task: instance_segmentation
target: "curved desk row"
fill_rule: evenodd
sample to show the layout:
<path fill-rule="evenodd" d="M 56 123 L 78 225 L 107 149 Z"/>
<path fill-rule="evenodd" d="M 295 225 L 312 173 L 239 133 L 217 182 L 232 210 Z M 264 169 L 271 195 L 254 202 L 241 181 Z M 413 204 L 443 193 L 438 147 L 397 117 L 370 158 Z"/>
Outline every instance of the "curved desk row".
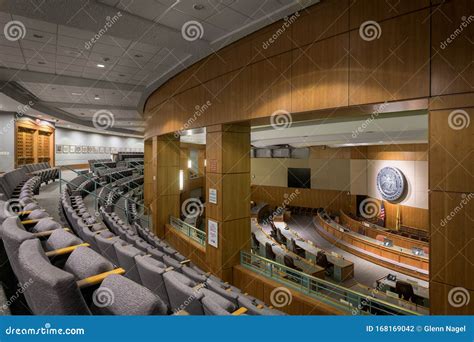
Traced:
<path fill-rule="evenodd" d="M 309 275 L 324 279 L 325 275 L 325 272 L 323 268 L 317 265 L 314 265 L 295 255 L 290 251 L 284 248 L 272 239 L 252 220 L 252 231 L 255 235 L 260 245 L 256 252 L 263 257 L 267 257 L 266 253 L 265 248 L 266 243 L 271 243 L 272 249 L 276 256 L 276 260 L 275 261 L 283 265 L 284 265 L 284 256 L 289 255 L 293 257 L 296 266 L 297 266 L 303 270 L 301 271 Z"/>
<path fill-rule="evenodd" d="M 306 259 L 316 263 L 316 259 L 319 252 L 325 253 L 329 262 L 331 262 L 334 266 L 334 271 L 332 277 L 335 281 L 342 282 L 349 279 L 354 278 L 354 263 L 346 259 L 339 255 L 335 255 L 327 252 L 319 248 L 310 242 L 303 239 L 298 236 L 291 230 L 289 228 L 286 223 L 282 222 L 275 222 L 275 225 L 281 232 L 284 235 L 288 242 L 294 239 L 296 245 L 304 250 Z"/>
<path fill-rule="evenodd" d="M 425 256 L 418 256 L 413 254 L 411 250 L 396 246 L 391 247 L 385 246 L 380 242 L 372 238 L 359 234 L 348 229 L 343 229 L 342 226 L 330 220 L 327 221 L 319 214 L 313 218 L 315 227 L 322 237 L 344 250 L 379 265 L 416 278 L 428 281 L 429 259 Z"/>
<path fill-rule="evenodd" d="M 342 211 L 340 213 L 341 223 L 349 228 L 353 231 L 367 236 L 375 239 L 377 235 L 383 235 L 389 239 L 392 240 L 394 245 L 409 249 L 414 247 L 422 249 L 429 247 L 429 242 L 426 242 L 399 235 L 391 232 L 391 230 L 386 228 L 381 227 L 366 223 L 367 225 L 360 221 L 354 219 L 349 216 Z"/>

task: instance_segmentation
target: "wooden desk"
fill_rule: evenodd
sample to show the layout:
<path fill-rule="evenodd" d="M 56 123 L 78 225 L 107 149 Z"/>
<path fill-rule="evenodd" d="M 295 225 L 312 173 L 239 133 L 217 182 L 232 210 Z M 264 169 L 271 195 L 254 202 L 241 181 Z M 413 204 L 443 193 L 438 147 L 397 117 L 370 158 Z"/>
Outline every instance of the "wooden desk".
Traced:
<path fill-rule="evenodd" d="M 321 249 L 315 246 L 311 243 L 297 236 L 292 230 L 288 228 L 288 225 L 284 223 L 276 222 L 275 225 L 287 239 L 287 245 L 292 238 L 295 240 L 296 245 L 304 249 L 305 251 L 305 259 L 310 260 L 316 265 L 316 257 L 318 252 L 322 252 L 326 254 L 328 261 L 334 264 L 334 272 L 332 278 L 338 282 L 342 282 L 346 280 L 354 277 L 354 263 L 350 261 L 345 259 L 341 256 L 336 256 Z"/>
<path fill-rule="evenodd" d="M 251 217 L 257 219 L 257 222 L 261 222 L 266 219 L 267 219 L 270 214 L 271 216 L 271 210 L 268 204 L 263 202 L 259 202 L 261 203 L 257 203 L 252 207 L 251 208 Z"/>
<path fill-rule="evenodd" d="M 413 290 L 415 295 L 423 299 L 423 305 L 427 307 L 429 306 L 429 289 L 426 287 L 414 283 L 407 280 L 403 280 L 412 284 Z M 395 292 L 396 286 L 396 281 L 392 281 L 387 279 L 388 278 L 383 278 L 378 280 L 377 279 L 375 286 L 383 291 L 387 291 L 388 290 L 392 292 Z M 402 280 L 404 279 L 399 279 Z"/>
<path fill-rule="evenodd" d="M 321 267 L 307 262 L 288 250 L 284 250 L 281 246 L 272 239 L 268 237 L 264 231 L 260 227 L 256 226 L 254 222 L 252 222 L 252 231 L 255 235 L 260 244 L 260 247 L 257 251 L 258 254 L 266 258 L 265 249 L 265 245 L 267 242 L 271 244 L 273 251 L 276 255 L 276 262 L 284 266 L 284 256 L 287 254 L 293 257 L 295 265 L 303 270 L 302 272 L 312 276 L 324 279 L 325 275 L 325 270 Z"/>
<path fill-rule="evenodd" d="M 425 256 L 416 256 L 408 249 L 394 246 L 392 247 L 385 246 L 380 242 L 371 238 L 354 232 L 337 224 L 332 221 L 327 222 L 323 217 L 327 217 L 326 215 L 322 216 L 319 214 L 314 217 L 315 228 L 319 230 L 318 225 L 322 228 L 320 235 L 332 243 L 334 243 L 339 247 L 353 254 L 380 265 L 391 269 L 423 280 L 428 281 L 429 259 Z"/>

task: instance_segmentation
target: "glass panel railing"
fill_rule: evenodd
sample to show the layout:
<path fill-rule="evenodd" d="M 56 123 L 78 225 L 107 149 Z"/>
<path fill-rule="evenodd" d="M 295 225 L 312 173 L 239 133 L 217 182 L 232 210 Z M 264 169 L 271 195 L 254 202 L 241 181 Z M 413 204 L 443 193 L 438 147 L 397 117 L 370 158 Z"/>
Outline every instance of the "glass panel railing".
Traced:
<path fill-rule="evenodd" d="M 206 244 L 206 232 L 199 229 L 177 218 L 170 216 L 170 225 L 174 228 L 198 243 L 203 246 L 207 245 Z"/>
<path fill-rule="evenodd" d="M 134 206 L 136 214 L 134 221 L 152 230 L 152 221 L 150 215 L 146 214 L 148 212 L 142 202 L 133 199 L 134 195 L 138 193 L 138 198 L 142 198 L 143 184 L 124 184 L 121 178 L 113 182 L 106 184 L 100 181 L 98 177 L 89 172 L 80 172 L 69 167 L 65 166 L 61 166 L 60 172 L 59 183 L 61 194 L 63 186 L 68 186 L 74 192 L 82 182 L 87 181 L 91 183 L 89 189 L 81 188 L 81 191 L 86 194 L 84 197 L 91 196 L 95 200 L 93 205 L 95 212 L 99 212 L 99 205 L 106 206 L 111 206 L 116 213 L 122 216 L 123 220 L 132 223 L 128 221 L 131 206 Z M 66 177 L 64 171 L 69 171 L 73 173 Z M 76 177 L 81 177 L 82 181 L 75 182 Z"/>
<path fill-rule="evenodd" d="M 409 308 L 401 307 L 374 297 L 376 289 L 373 289 L 374 293 L 363 294 L 318 278 L 311 276 L 255 254 L 244 251 L 241 251 L 241 265 L 248 269 L 256 272 L 316 299 L 332 306 L 337 309 L 349 314 L 360 315 L 420 315 L 420 313 L 412 310 Z"/>

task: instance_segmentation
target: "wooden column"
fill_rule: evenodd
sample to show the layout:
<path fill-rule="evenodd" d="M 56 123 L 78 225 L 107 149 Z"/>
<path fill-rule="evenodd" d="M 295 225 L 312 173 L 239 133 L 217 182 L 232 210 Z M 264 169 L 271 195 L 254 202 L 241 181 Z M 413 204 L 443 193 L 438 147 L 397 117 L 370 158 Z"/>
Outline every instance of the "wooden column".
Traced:
<path fill-rule="evenodd" d="M 207 128 L 206 147 L 207 166 L 206 171 L 206 228 L 208 232 L 208 241 L 206 249 L 206 260 L 212 273 L 228 281 L 232 282 L 232 266 L 240 264 L 240 250 L 249 248 L 251 231 L 250 224 L 250 127 L 246 125 L 215 125 Z M 209 244 L 209 219 L 218 223 L 218 244 L 217 248 Z M 217 204 L 210 204 L 209 189 L 215 189 L 217 193 Z"/>
<path fill-rule="evenodd" d="M 430 297 L 432 314 L 472 314 L 474 310 L 474 128 L 472 122 L 474 118 L 474 93 L 469 94 L 449 95 L 432 99 L 430 109 L 429 138 L 430 148 L 429 152 L 430 188 L 430 224 L 431 228 L 430 255 Z M 467 124 L 470 119 L 471 123 Z"/>
<path fill-rule="evenodd" d="M 154 181 L 155 184 L 154 189 L 155 193 L 153 205 L 153 225 L 155 233 L 161 238 L 164 238 L 165 232 L 165 224 L 169 223 L 169 215 L 179 217 L 180 197 L 179 182 L 180 156 L 179 139 L 172 134 L 160 136 L 153 139 L 153 149 L 156 174 Z"/>

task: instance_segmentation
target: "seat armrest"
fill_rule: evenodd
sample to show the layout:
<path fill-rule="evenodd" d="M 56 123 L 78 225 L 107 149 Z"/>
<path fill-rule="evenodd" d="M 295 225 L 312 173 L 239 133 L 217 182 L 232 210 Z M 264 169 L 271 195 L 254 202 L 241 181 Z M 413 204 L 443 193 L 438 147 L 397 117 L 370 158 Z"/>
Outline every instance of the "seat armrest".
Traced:
<path fill-rule="evenodd" d="M 248 309 L 244 307 L 240 307 L 240 308 L 233 312 L 232 311 L 232 315 L 237 316 L 244 314 L 248 311 Z"/>
<path fill-rule="evenodd" d="M 54 219 L 51 217 L 44 217 L 46 218 L 37 219 L 27 220 L 21 221 L 21 224 L 24 225 L 33 225 L 37 223 L 41 220 L 44 219 Z"/>
<path fill-rule="evenodd" d="M 48 237 L 56 230 L 51 230 L 42 232 L 36 233 L 34 233 L 34 236 L 38 238 Z M 63 228 L 63 230 L 67 231 L 71 231 L 70 230 L 69 228 Z"/>
<path fill-rule="evenodd" d="M 84 243 L 80 244 L 58 249 L 51 251 L 46 252 L 45 255 L 48 257 L 54 257 L 68 254 L 72 253 L 75 249 L 82 246 L 84 247 L 88 247 L 91 245 L 87 243 Z"/>
<path fill-rule="evenodd" d="M 180 264 L 185 265 L 191 262 L 191 260 L 187 259 L 182 261 L 181 260 Z"/>
<path fill-rule="evenodd" d="M 116 269 L 88 277 L 80 280 L 76 282 L 77 285 L 80 289 L 99 284 L 104 280 L 107 276 L 115 274 L 118 275 L 123 275 L 126 271 L 122 268 L 116 268 Z"/>
<path fill-rule="evenodd" d="M 171 267 L 167 267 L 165 270 L 165 272 L 171 271 L 174 270 L 174 267 L 170 266 Z"/>

